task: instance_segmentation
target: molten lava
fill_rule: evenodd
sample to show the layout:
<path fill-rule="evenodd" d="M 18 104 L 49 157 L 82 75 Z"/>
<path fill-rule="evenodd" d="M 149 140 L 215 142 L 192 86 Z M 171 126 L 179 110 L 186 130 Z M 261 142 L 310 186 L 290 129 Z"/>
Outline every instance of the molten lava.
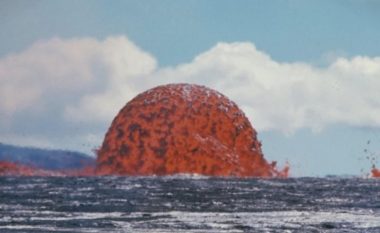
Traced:
<path fill-rule="evenodd" d="M 0 176 L 91 176 L 95 175 L 95 167 L 89 166 L 84 167 L 80 169 L 64 170 L 51 170 L 38 168 L 31 166 L 30 166 L 23 164 L 6 161 L 0 161 Z"/>
<path fill-rule="evenodd" d="M 12 176 L 41 176 L 52 175 L 47 171 L 43 170 L 24 165 L 6 161 L 0 161 L 0 176 L 5 176 L 3 175 Z"/>
<path fill-rule="evenodd" d="M 194 173 L 206 175 L 247 177 L 251 176 L 268 177 L 288 177 L 288 167 L 281 171 L 277 171 L 274 163 L 270 164 L 264 159 L 260 143 L 257 139 L 257 134 L 244 114 L 237 105 L 218 92 L 202 86 L 186 84 L 171 84 L 154 88 L 139 95 L 129 102 L 119 113 L 113 121 L 106 135 L 103 143 L 98 153 L 97 164 L 97 173 L 101 175 L 167 175 L 181 173 Z"/>
<path fill-rule="evenodd" d="M 373 167 L 371 171 L 371 173 L 372 177 L 376 178 L 380 178 L 380 170 L 378 169 L 374 166 Z"/>

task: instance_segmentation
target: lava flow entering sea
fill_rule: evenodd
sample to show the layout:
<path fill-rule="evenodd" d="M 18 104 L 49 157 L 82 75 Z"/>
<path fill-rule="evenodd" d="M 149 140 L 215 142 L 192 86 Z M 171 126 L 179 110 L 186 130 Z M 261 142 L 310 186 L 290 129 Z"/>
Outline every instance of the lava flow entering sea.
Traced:
<path fill-rule="evenodd" d="M 4 161 L 0 161 L 0 176 L 95 176 L 95 167 L 91 166 L 86 166 L 82 168 L 78 169 L 72 169 L 52 170 L 40 168 L 33 166 L 18 163 L 14 162 Z"/>

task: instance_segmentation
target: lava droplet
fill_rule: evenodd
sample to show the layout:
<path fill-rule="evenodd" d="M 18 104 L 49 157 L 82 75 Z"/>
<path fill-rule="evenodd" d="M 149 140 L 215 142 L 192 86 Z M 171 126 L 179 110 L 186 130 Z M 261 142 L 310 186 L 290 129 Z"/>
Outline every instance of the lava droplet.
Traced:
<path fill-rule="evenodd" d="M 170 84 L 151 89 L 137 96 L 122 109 L 113 121 L 98 152 L 97 165 L 97 174 L 102 175 L 168 175 L 182 173 L 194 173 L 203 175 L 249 177 L 253 176 L 264 177 L 287 177 L 289 168 L 287 167 L 282 171 L 277 171 L 275 162 L 270 164 L 264 159 L 260 143 L 257 138 L 257 134 L 244 114 L 234 102 L 218 92 L 203 86 L 186 84 Z"/>
<path fill-rule="evenodd" d="M 373 167 L 371 171 L 371 173 L 372 177 L 376 178 L 380 178 L 380 170 L 378 169 L 374 166 Z"/>

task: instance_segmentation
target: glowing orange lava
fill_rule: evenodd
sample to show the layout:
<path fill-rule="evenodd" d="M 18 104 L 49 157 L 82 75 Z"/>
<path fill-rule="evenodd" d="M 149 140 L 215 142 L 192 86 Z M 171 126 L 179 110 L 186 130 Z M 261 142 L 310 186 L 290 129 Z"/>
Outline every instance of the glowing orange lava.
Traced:
<path fill-rule="evenodd" d="M 0 161 L 0 176 L 91 176 L 95 175 L 95 167 L 88 166 L 81 169 L 63 170 L 51 170 L 36 168 L 35 167 L 17 163 L 6 161 Z"/>
<path fill-rule="evenodd" d="M 41 176 L 52 175 L 49 172 L 44 170 L 31 167 L 24 165 L 6 161 L 0 161 L 0 176 L 8 175 L 13 176 L 13 175 L 18 176 Z"/>
<path fill-rule="evenodd" d="M 264 177 L 288 177 L 289 167 L 279 172 L 275 167 L 276 163 L 269 164 L 264 158 L 261 148 L 261 144 L 257 139 L 257 134 L 244 114 L 237 105 L 221 94 L 203 86 L 184 84 L 170 84 L 151 89 L 137 96 L 122 109 L 113 121 L 111 126 L 98 153 L 97 164 L 97 174 L 104 175 L 168 175 L 180 173 L 193 173 L 207 175 L 249 177 L 253 176 Z"/>
<path fill-rule="evenodd" d="M 376 178 L 380 178 L 380 170 L 378 169 L 374 166 L 373 167 L 371 171 L 371 173 L 372 177 Z"/>

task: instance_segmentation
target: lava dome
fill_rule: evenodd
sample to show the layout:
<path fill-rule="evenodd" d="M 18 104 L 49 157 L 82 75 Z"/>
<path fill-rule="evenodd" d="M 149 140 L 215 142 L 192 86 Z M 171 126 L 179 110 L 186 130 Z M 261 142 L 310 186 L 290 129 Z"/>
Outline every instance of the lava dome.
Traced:
<path fill-rule="evenodd" d="M 248 177 L 253 176 L 268 177 L 279 176 L 280 172 L 276 171 L 274 163 L 270 164 L 264 159 L 260 143 L 257 138 L 257 134 L 244 114 L 236 104 L 223 95 L 216 91 L 203 86 L 187 84 L 170 84 L 153 88 L 138 95 L 124 106 L 113 121 L 98 152 L 97 165 L 97 174 L 102 175 L 169 175 L 181 173 L 186 173 L 217 176 L 227 176 Z"/>

